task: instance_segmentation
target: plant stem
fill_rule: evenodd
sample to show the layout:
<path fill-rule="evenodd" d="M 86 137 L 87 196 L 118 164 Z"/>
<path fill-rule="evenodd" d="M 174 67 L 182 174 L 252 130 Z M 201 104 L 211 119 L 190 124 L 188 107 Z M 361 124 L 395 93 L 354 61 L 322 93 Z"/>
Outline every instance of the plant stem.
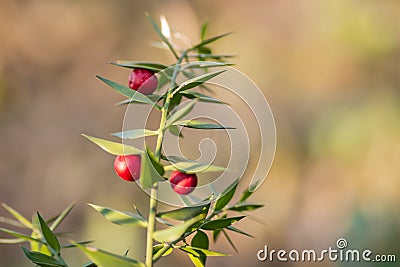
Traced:
<path fill-rule="evenodd" d="M 153 265 L 153 259 L 152 261 L 153 253 L 153 235 L 155 228 L 155 218 L 157 210 L 157 201 L 158 187 L 155 183 L 151 189 L 150 203 L 150 207 L 148 221 L 147 239 L 146 248 L 146 266 L 148 267 L 152 267 Z"/>
<path fill-rule="evenodd" d="M 176 79 L 180 65 L 187 53 L 185 50 L 179 58 L 177 63 L 174 67 L 174 71 L 172 76 L 170 89 L 167 94 L 164 104 L 161 110 L 162 113 L 159 126 L 156 146 L 155 155 L 159 162 L 161 157 L 162 144 L 164 136 L 166 122 L 167 120 L 168 111 L 171 99 L 173 97 L 172 90 L 176 83 Z M 151 189 L 149 209 L 148 224 L 146 243 L 146 267 L 153 267 L 153 234 L 155 230 L 155 222 L 157 210 L 157 205 L 158 185 L 156 182 Z"/>

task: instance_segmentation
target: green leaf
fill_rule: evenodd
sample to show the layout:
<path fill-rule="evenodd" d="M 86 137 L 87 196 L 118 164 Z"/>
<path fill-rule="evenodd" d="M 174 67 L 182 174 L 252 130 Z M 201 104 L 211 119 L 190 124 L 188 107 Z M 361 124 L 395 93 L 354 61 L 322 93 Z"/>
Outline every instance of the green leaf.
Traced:
<path fill-rule="evenodd" d="M 221 229 L 215 229 L 213 232 L 213 239 L 215 243 L 218 238 L 221 232 Z"/>
<path fill-rule="evenodd" d="M 95 242 L 93 241 L 80 241 L 82 242 L 77 242 L 77 244 L 84 245 L 85 245 Z M 76 246 L 72 244 L 70 244 L 62 246 L 62 248 L 75 248 Z"/>
<path fill-rule="evenodd" d="M 100 213 L 102 215 L 109 221 L 115 224 L 122 225 L 132 225 L 142 227 L 147 227 L 147 222 L 143 217 L 138 214 L 133 213 L 129 212 L 121 211 L 93 204 L 87 204 L 90 206 Z"/>
<path fill-rule="evenodd" d="M 26 235 L 21 233 L 10 230 L 4 228 L 0 228 L 0 231 L 4 232 L 13 236 L 19 238 L 23 239 L 27 241 L 33 241 L 41 243 L 43 243 L 44 242 L 40 240 Z"/>
<path fill-rule="evenodd" d="M 210 248 L 209 247 L 209 240 L 207 234 L 202 231 L 198 230 L 193 238 L 191 242 L 192 247 L 196 247 L 206 249 Z"/>
<path fill-rule="evenodd" d="M 162 40 L 169 48 L 171 52 L 172 52 L 176 59 L 179 59 L 179 57 L 176 52 L 172 45 L 171 44 L 165 36 L 163 35 L 161 30 L 157 23 L 154 20 L 150 15 L 146 13 L 146 15 L 148 18 L 148 19 L 152 25 L 154 29 L 159 36 Z"/>
<path fill-rule="evenodd" d="M 34 228 L 31 222 L 14 209 L 6 204 L 4 203 L 2 203 L 2 206 L 12 215 L 23 225 L 27 228 L 33 230 Z"/>
<path fill-rule="evenodd" d="M 254 238 L 255 237 L 237 228 L 232 226 L 229 226 L 225 228 L 231 231 L 235 231 L 233 232 L 239 233 L 246 236 Z"/>
<path fill-rule="evenodd" d="M 200 35 L 202 42 L 205 38 L 208 27 L 208 22 L 206 21 L 202 23 L 201 28 L 201 33 Z"/>
<path fill-rule="evenodd" d="M 94 143 L 107 152 L 114 155 L 138 155 L 142 153 L 142 151 L 132 146 L 114 142 L 98 138 L 84 134 L 81 135 L 85 137 Z"/>
<path fill-rule="evenodd" d="M 188 256 L 194 265 L 196 267 L 205 267 L 205 264 L 200 257 L 197 257 L 190 253 L 187 253 Z"/>
<path fill-rule="evenodd" d="M 200 85 L 213 78 L 224 72 L 225 72 L 225 70 L 222 70 L 214 72 L 204 74 L 185 81 L 173 92 L 173 94 L 193 88 Z"/>
<path fill-rule="evenodd" d="M 179 137 L 183 138 L 183 135 L 180 130 L 178 126 L 174 125 L 172 125 L 168 127 L 169 132 L 175 136 L 179 136 Z"/>
<path fill-rule="evenodd" d="M 58 253 L 60 252 L 60 244 L 57 238 L 53 232 L 51 230 L 45 221 L 39 213 L 37 211 L 37 214 L 40 226 L 40 230 L 42 234 L 48 245 Z"/>
<path fill-rule="evenodd" d="M 169 67 L 162 64 L 150 62 L 129 61 L 125 61 L 119 60 L 115 62 L 111 62 L 110 64 L 122 67 L 133 69 L 138 68 L 150 70 L 154 72 L 158 72 L 167 68 Z"/>
<path fill-rule="evenodd" d="M 174 170 L 176 169 L 189 174 L 194 173 L 218 172 L 225 171 L 226 169 L 225 167 L 203 164 L 198 162 L 190 161 L 186 161 L 184 162 L 177 162 L 171 165 L 165 166 L 164 169 L 167 170 Z"/>
<path fill-rule="evenodd" d="M 188 220 L 182 224 L 171 227 L 168 228 L 163 230 L 159 230 L 153 233 L 153 238 L 158 241 L 161 242 L 171 242 L 181 237 L 192 225 L 201 220 L 205 218 L 205 214 L 201 214 L 189 220 Z"/>
<path fill-rule="evenodd" d="M 180 93 L 187 98 L 192 99 L 197 99 L 198 101 L 205 102 L 223 104 L 228 104 L 224 102 L 214 98 L 198 92 L 190 91 L 185 91 Z"/>
<path fill-rule="evenodd" d="M 167 128 L 174 123 L 182 118 L 188 114 L 192 111 L 194 106 L 197 102 L 195 99 L 194 101 L 192 101 L 182 108 L 173 113 L 172 114 L 168 119 L 165 127 Z"/>
<path fill-rule="evenodd" d="M 40 266 L 47 267 L 64 267 L 65 265 L 59 262 L 55 259 L 47 255 L 43 254 L 39 252 L 31 252 L 24 247 L 22 247 L 24 253 L 29 260 L 34 263 Z"/>
<path fill-rule="evenodd" d="M 25 225 L 24 225 L 18 221 L 4 217 L 0 216 L 0 223 L 5 223 L 13 226 L 22 228 L 26 228 Z"/>
<path fill-rule="evenodd" d="M 159 213 L 158 212 L 157 217 L 164 219 L 167 219 L 180 220 L 184 221 L 197 216 L 201 214 L 205 214 L 205 216 L 207 215 L 210 205 L 210 203 L 202 205 L 199 206 L 185 207 L 177 209 Z"/>
<path fill-rule="evenodd" d="M 213 251 L 206 249 L 196 247 L 188 246 L 182 246 L 178 248 L 193 255 L 198 257 L 202 254 L 199 253 L 202 253 L 207 256 L 229 256 L 229 254 Z"/>
<path fill-rule="evenodd" d="M 152 151 L 147 147 L 146 148 L 146 153 L 142 154 L 141 169 L 140 180 L 142 188 L 144 189 L 152 187 L 154 183 L 162 181 L 166 181 L 165 180 L 162 176 L 165 172 L 163 167 L 156 158 Z"/>
<path fill-rule="evenodd" d="M 119 93 L 127 97 L 131 100 L 135 100 L 137 102 L 156 106 L 156 103 L 150 99 L 145 95 L 135 90 L 130 89 L 130 88 L 117 83 L 97 75 L 95 76 L 108 85 Z"/>
<path fill-rule="evenodd" d="M 97 267 L 97 265 L 91 261 L 86 263 L 81 267 Z"/>
<path fill-rule="evenodd" d="M 247 216 L 237 216 L 239 217 L 235 217 L 220 219 L 218 219 L 206 222 L 207 223 L 202 224 L 200 228 L 206 230 L 212 230 L 224 228 L 231 225 L 236 222 L 239 221 L 245 217 Z"/>
<path fill-rule="evenodd" d="M 173 111 L 175 107 L 179 105 L 180 104 L 182 99 L 182 95 L 180 94 L 177 94 L 173 95 L 173 96 L 170 101 L 169 108 L 167 108 L 171 111 Z"/>
<path fill-rule="evenodd" d="M 50 228 L 53 232 L 62 222 L 71 211 L 75 205 L 76 204 L 71 204 L 59 215 L 57 217 L 50 227 Z"/>
<path fill-rule="evenodd" d="M 196 129 L 203 129 L 207 130 L 212 129 L 236 129 L 233 127 L 229 127 L 218 124 L 215 124 L 201 121 L 195 120 L 184 120 L 182 121 L 178 121 L 173 124 L 174 125 L 182 126 L 184 127 Z"/>
<path fill-rule="evenodd" d="M 160 250 L 169 245 L 163 244 L 158 244 L 154 246 L 153 247 L 153 258 L 158 258 L 160 253 Z M 173 250 L 173 249 L 174 248 L 170 247 L 160 256 L 164 257 L 170 254 Z"/>
<path fill-rule="evenodd" d="M 257 187 L 258 183 L 257 182 L 249 186 L 249 188 L 244 191 L 239 201 L 242 202 L 246 200 L 253 194 L 256 187 Z"/>
<path fill-rule="evenodd" d="M 0 243 L 5 244 L 16 244 L 25 242 L 27 240 L 20 238 L 17 238 L 13 239 L 0 239 Z"/>
<path fill-rule="evenodd" d="M 254 210 L 265 206 L 261 204 L 253 204 L 239 203 L 234 206 L 229 208 L 229 210 L 235 211 L 239 212 L 246 211 Z"/>
<path fill-rule="evenodd" d="M 147 136 L 153 136 L 158 134 L 158 131 L 154 131 L 146 129 L 133 129 L 135 130 L 131 130 L 115 133 L 114 133 L 111 135 L 119 137 L 123 139 L 134 139 L 141 138 Z"/>
<path fill-rule="evenodd" d="M 235 252 L 239 252 L 238 251 L 236 247 L 231 239 L 224 229 L 222 229 L 222 232 L 228 241 L 229 243 L 235 251 Z"/>
<path fill-rule="evenodd" d="M 198 48 L 206 45 L 213 42 L 226 36 L 232 34 L 232 32 L 227 33 L 223 34 L 213 37 L 209 38 L 208 38 L 204 40 L 203 40 L 199 43 L 191 48 L 191 50 L 194 50 Z"/>
<path fill-rule="evenodd" d="M 116 104 L 119 105 L 125 105 L 134 103 L 141 104 L 148 104 L 146 103 L 141 102 L 136 99 L 126 99 L 122 101 Z M 153 94 L 149 94 L 151 95 L 146 95 L 147 99 L 148 98 L 155 103 L 156 103 L 161 100 L 162 96 L 161 95 Z"/>
<path fill-rule="evenodd" d="M 188 55 L 188 57 L 193 58 L 199 58 L 203 60 L 206 59 L 211 59 L 220 60 L 226 58 L 232 58 L 236 56 L 232 54 L 218 54 L 200 53 L 195 53 L 193 54 Z M 233 65 L 235 64 L 229 63 L 227 64 L 229 65 Z"/>
<path fill-rule="evenodd" d="M 133 259 L 118 255 L 96 248 L 89 246 L 85 246 L 72 242 L 72 243 L 86 254 L 86 256 L 90 258 L 96 265 L 106 267 L 142 267 L 146 267 L 144 263 L 138 261 Z"/>
<path fill-rule="evenodd" d="M 199 230 L 197 230 L 196 235 L 192 238 L 191 245 L 192 247 L 197 248 L 208 249 L 209 247 L 209 240 L 207 234 Z M 200 252 L 198 257 L 201 261 L 201 262 L 205 264 L 207 259 L 207 255 L 205 253 L 201 252 Z"/>
<path fill-rule="evenodd" d="M 217 211 L 222 210 L 230 201 L 233 197 L 237 188 L 238 182 L 238 180 L 237 180 L 225 190 L 217 200 L 215 205 L 214 210 Z"/>

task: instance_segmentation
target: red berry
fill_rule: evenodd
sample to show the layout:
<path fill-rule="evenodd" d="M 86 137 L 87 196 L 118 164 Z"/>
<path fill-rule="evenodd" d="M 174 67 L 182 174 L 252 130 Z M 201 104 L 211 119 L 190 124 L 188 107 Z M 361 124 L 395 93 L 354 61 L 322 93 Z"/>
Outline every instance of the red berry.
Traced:
<path fill-rule="evenodd" d="M 177 170 L 173 172 L 172 173 L 170 177 L 170 183 L 173 190 L 177 193 L 181 195 L 186 195 L 190 193 L 194 190 L 197 185 L 198 180 L 196 174 L 187 174 Z"/>
<path fill-rule="evenodd" d="M 157 88 L 158 84 L 157 78 L 154 76 L 154 72 L 150 71 L 150 70 L 139 68 L 135 68 L 131 73 L 129 77 L 128 82 L 129 88 L 130 88 L 139 92 L 145 95 L 148 95 L 154 93 L 154 92 Z"/>
<path fill-rule="evenodd" d="M 126 156 L 122 155 L 118 155 L 115 159 L 114 164 L 114 168 L 117 174 L 123 179 L 127 181 L 134 181 L 140 178 L 141 159 L 140 155 L 128 155 Z"/>

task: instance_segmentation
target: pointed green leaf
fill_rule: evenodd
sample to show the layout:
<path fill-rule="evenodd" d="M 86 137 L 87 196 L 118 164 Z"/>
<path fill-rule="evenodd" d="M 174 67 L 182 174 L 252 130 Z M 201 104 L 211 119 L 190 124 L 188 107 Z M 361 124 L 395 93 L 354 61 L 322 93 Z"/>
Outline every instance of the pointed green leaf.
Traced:
<path fill-rule="evenodd" d="M 33 241 L 41 243 L 43 243 L 44 242 L 40 240 L 26 235 L 21 233 L 10 230 L 4 228 L 0 228 L 0 231 L 4 232 L 13 236 L 19 238 L 23 239 L 27 241 Z"/>
<path fill-rule="evenodd" d="M 177 162 L 171 165 L 166 166 L 163 168 L 167 171 L 168 170 L 174 170 L 176 169 L 186 173 L 196 173 L 217 172 L 221 172 L 226 170 L 226 168 L 224 167 L 212 165 L 203 164 L 198 162 L 190 161 L 187 161 L 183 162 Z"/>
<path fill-rule="evenodd" d="M 247 216 L 237 216 L 239 217 L 235 217 L 220 219 L 218 219 L 206 222 L 207 223 L 202 224 L 200 228 L 206 230 L 212 230 L 224 228 L 231 225 L 236 222 L 239 221 L 245 217 Z"/>
<path fill-rule="evenodd" d="M 169 245 L 160 244 L 156 244 L 158 245 L 153 246 L 153 258 L 157 258 L 160 257 L 161 250 L 162 249 L 167 246 Z M 172 246 L 171 248 L 170 246 L 161 256 L 162 257 L 164 257 L 170 254 L 173 250 Z"/>
<path fill-rule="evenodd" d="M 25 242 L 27 240 L 20 238 L 17 238 L 13 239 L 0 239 L 0 243 L 5 244 L 16 244 Z"/>
<path fill-rule="evenodd" d="M 57 216 L 56 220 L 54 221 L 50 227 L 50 228 L 53 232 L 62 222 L 71 211 L 75 205 L 76 204 L 72 204 L 68 206 L 61 214 Z"/>
<path fill-rule="evenodd" d="M 150 62 L 129 61 L 127 61 L 119 60 L 115 62 L 111 62 L 110 64 L 122 67 L 133 69 L 138 68 L 150 70 L 154 72 L 158 72 L 167 68 L 169 67 L 162 64 Z"/>
<path fill-rule="evenodd" d="M 200 53 L 196 53 L 188 55 L 188 57 L 193 58 L 199 58 L 203 60 L 207 59 L 211 59 L 220 60 L 226 58 L 232 58 L 236 56 L 232 54 L 214 54 L 204 53 L 198 52 Z M 235 64 L 229 63 L 226 64 L 229 65 L 233 65 Z"/>
<path fill-rule="evenodd" d="M 134 98 L 130 99 L 126 99 L 116 104 L 119 105 L 124 105 L 136 103 L 139 104 L 149 104 L 147 103 L 143 103 L 143 101 L 141 102 Z M 156 103 L 161 100 L 162 96 L 161 95 L 153 94 L 149 94 L 151 95 L 146 95 L 147 99 L 148 98 L 155 103 Z"/>
<path fill-rule="evenodd" d="M 91 261 L 86 263 L 81 267 L 97 267 L 97 265 Z"/>
<path fill-rule="evenodd" d="M 164 212 L 159 213 L 158 212 L 157 217 L 165 219 L 181 220 L 184 221 L 197 216 L 201 214 L 205 214 L 205 217 L 207 214 L 210 206 L 209 202 L 208 204 L 198 206 L 186 207 L 181 208 Z"/>
<path fill-rule="evenodd" d="M 114 142 L 94 137 L 85 134 L 81 134 L 94 143 L 107 152 L 114 155 L 138 155 L 142 153 L 142 151 L 132 146 Z"/>
<path fill-rule="evenodd" d="M 181 93 L 181 94 L 187 98 L 192 99 L 197 99 L 198 101 L 205 102 L 223 104 L 228 104 L 224 102 L 214 98 L 198 92 L 190 91 L 185 91 Z"/>
<path fill-rule="evenodd" d="M 198 230 L 193 238 L 191 242 L 192 247 L 202 248 L 204 249 L 208 249 L 209 247 L 209 240 L 207 234 L 202 231 Z"/>
<path fill-rule="evenodd" d="M 18 221 L 4 217 L 0 216 L 0 223 L 4 223 L 14 226 L 22 228 L 26 228 L 25 225 L 24 225 Z"/>
<path fill-rule="evenodd" d="M 188 256 L 194 265 L 196 267 L 205 267 L 205 264 L 200 257 L 194 256 L 193 254 L 189 253 L 187 253 Z"/>
<path fill-rule="evenodd" d="M 236 247 L 231 239 L 224 229 L 222 229 L 222 232 L 228 241 L 229 243 L 235 251 L 235 252 L 239 252 L 238 251 Z"/>
<path fill-rule="evenodd" d="M 80 242 L 76 242 L 76 243 L 81 245 L 85 245 L 95 242 L 93 241 L 82 241 Z M 76 246 L 72 244 L 70 244 L 62 246 L 62 248 L 75 248 Z"/>
<path fill-rule="evenodd" d="M 142 227 L 147 227 L 147 222 L 143 217 L 138 214 L 133 213 L 129 212 L 121 211 L 93 204 L 87 204 L 90 206 L 100 213 L 102 215 L 109 221 L 115 224 L 122 225 L 132 225 Z"/>
<path fill-rule="evenodd" d="M 224 208 L 230 201 L 233 197 L 237 188 L 238 182 L 238 180 L 237 180 L 225 190 L 217 200 L 214 209 L 216 211 L 218 211 Z"/>
<path fill-rule="evenodd" d="M 142 154 L 141 169 L 140 181 L 141 183 L 142 188 L 144 189 L 152 187 L 154 183 L 158 182 L 165 181 L 165 180 L 162 176 L 165 172 L 163 167 L 158 161 L 152 151 L 147 147 L 146 149 L 146 153 Z"/>
<path fill-rule="evenodd" d="M 175 136 L 177 136 L 183 138 L 183 136 L 182 132 L 181 132 L 179 127 L 175 125 L 172 125 L 168 127 L 169 132 Z"/>
<path fill-rule="evenodd" d="M 22 247 L 24 253 L 29 260 L 36 264 L 40 266 L 47 267 L 64 267 L 65 265 L 59 262 L 55 259 L 47 255 L 37 252 L 31 252 L 24 247 Z"/>
<path fill-rule="evenodd" d="M 182 224 L 167 228 L 167 229 L 155 231 L 152 237 L 156 240 L 160 242 L 171 242 L 181 237 L 192 225 L 201 220 L 205 218 L 205 214 L 201 214 L 189 220 L 188 220 Z"/>
<path fill-rule="evenodd" d="M 257 209 L 262 207 L 265 205 L 259 204 L 253 204 L 239 203 L 234 206 L 229 208 L 229 210 L 240 212 L 244 211 L 248 211 Z"/>
<path fill-rule="evenodd" d="M 200 85 L 213 78 L 226 71 L 224 70 L 220 70 L 222 71 L 218 71 L 204 74 L 185 81 L 173 92 L 173 94 L 193 88 Z"/>
<path fill-rule="evenodd" d="M 221 229 L 215 229 L 213 232 L 213 241 L 216 242 L 221 232 Z"/>
<path fill-rule="evenodd" d="M 141 103 L 152 105 L 156 106 L 156 103 L 150 99 L 145 95 L 135 90 L 130 89 L 130 88 L 117 83 L 107 79 L 100 76 L 95 76 L 105 83 L 118 92 L 131 100 L 134 100 Z"/>
<path fill-rule="evenodd" d="M 200 33 L 201 40 L 204 40 L 205 38 L 208 27 L 208 22 L 206 21 L 202 23 L 201 28 L 201 35 Z"/>
<path fill-rule="evenodd" d="M 23 216 L 21 214 L 11 207 L 4 203 L 2 203 L 2 206 L 12 215 L 22 224 L 26 227 L 30 229 L 33 229 L 33 227 L 32 223 Z"/>
<path fill-rule="evenodd" d="M 213 42 L 226 36 L 232 34 L 232 32 L 230 32 L 228 33 L 222 34 L 214 37 L 208 38 L 204 40 L 203 40 L 199 43 L 191 48 L 191 50 L 193 50 L 206 45 Z"/>
<path fill-rule="evenodd" d="M 177 125 L 189 128 L 198 129 L 203 129 L 207 130 L 212 129 L 235 129 L 234 127 L 222 126 L 224 125 L 210 123 L 196 120 L 181 120 L 183 121 L 178 121 L 173 124 L 173 125 Z"/>
<path fill-rule="evenodd" d="M 153 136 L 158 134 L 158 131 L 154 131 L 146 129 L 133 129 L 135 130 L 131 130 L 115 133 L 114 133 L 111 135 L 119 137 L 123 139 L 134 139 L 141 138 L 147 136 Z"/>
<path fill-rule="evenodd" d="M 179 57 L 176 52 L 174 48 L 165 36 L 163 35 L 161 30 L 157 23 L 154 20 L 149 14 L 146 14 L 147 17 L 156 32 L 162 40 L 169 48 L 171 52 L 172 52 L 176 59 L 179 59 Z"/>
<path fill-rule="evenodd" d="M 193 255 L 199 257 L 201 254 L 202 253 L 207 256 L 229 256 L 229 254 L 213 251 L 206 249 L 196 247 L 188 246 L 182 246 L 178 248 Z"/>
<path fill-rule="evenodd" d="M 145 264 L 133 259 L 118 255 L 96 248 L 89 246 L 85 246 L 72 242 L 73 244 L 85 253 L 87 257 L 91 259 L 96 265 L 104 267 L 140 267 L 146 267 Z"/>
<path fill-rule="evenodd" d="M 253 194 L 256 187 L 257 187 L 258 183 L 253 183 L 255 184 L 250 185 L 243 193 L 239 201 L 242 202 L 246 200 Z"/>
<path fill-rule="evenodd" d="M 37 214 L 40 226 L 40 230 L 44 238 L 49 246 L 57 252 L 61 251 L 60 250 L 60 244 L 57 238 L 53 232 L 51 230 L 45 221 L 39 213 L 37 211 Z"/>
<path fill-rule="evenodd" d="M 235 231 L 233 232 L 239 233 L 246 236 L 254 238 L 255 237 L 237 228 L 232 226 L 229 226 L 225 228 L 231 231 Z"/>
<path fill-rule="evenodd" d="M 173 113 L 172 114 L 168 119 L 165 127 L 167 128 L 174 123 L 182 118 L 188 114 L 192 111 L 194 106 L 197 102 L 195 99 L 194 101 L 192 101 L 182 108 Z"/>

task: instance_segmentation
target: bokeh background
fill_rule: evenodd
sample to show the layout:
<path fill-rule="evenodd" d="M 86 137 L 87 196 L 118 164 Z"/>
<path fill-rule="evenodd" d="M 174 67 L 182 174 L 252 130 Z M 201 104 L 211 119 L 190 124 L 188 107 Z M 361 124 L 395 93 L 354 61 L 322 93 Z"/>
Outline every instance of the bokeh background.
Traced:
<path fill-rule="evenodd" d="M 382 254 L 395 254 L 400 261 L 400 166 L 400 1 L 343 0 L 309 1 L 143 1 L 62 1 L 12 1 L 2 0 L 0 6 L 0 202 L 6 202 L 27 216 L 39 209 L 45 216 L 52 216 L 72 202 L 78 203 L 61 230 L 75 232 L 68 239 L 95 239 L 96 246 L 121 254 L 130 247 L 130 256 L 143 258 L 145 232 L 111 225 L 86 206 L 86 201 L 127 210 L 134 201 L 141 210 L 146 210 L 148 197 L 135 186 L 130 186 L 116 178 L 112 166 L 113 158 L 79 136 L 83 132 L 106 138 L 110 132 L 120 131 L 125 110 L 113 105 L 122 99 L 93 77 L 97 73 L 121 82 L 126 80 L 128 71 L 105 64 L 116 59 L 126 59 L 172 63 L 169 53 L 148 46 L 149 41 L 158 39 L 144 15 L 146 10 L 155 17 L 164 14 L 174 29 L 182 32 L 195 42 L 202 20 L 210 21 L 210 36 L 229 31 L 236 33 L 214 44 L 215 53 L 237 53 L 236 67 L 251 77 L 262 89 L 270 104 L 276 120 L 278 139 L 275 162 L 266 182 L 254 196 L 253 201 L 267 203 L 266 207 L 254 213 L 264 224 L 248 220 L 237 225 L 255 234 L 255 239 L 233 236 L 239 251 L 235 253 L 224 238 L 213 248 L 231 253 L 231 257 L 208 260 L 211 266 L 351 266 L 347 263 L 266 263 L 257 261 L 256 252 L 266 244 L 273 249 L 324 249 L 335 245 L 337 238 L 346 237 L 351 248 L 369 249 Z M 0 245 L 0 266 L 16 267 L 30 266 L 17 245 Z M 191 266 L 185 255 L 174 253 L 159 266 Z M 86 261 L 80 254 L 70 251 L 67 256 L 76 267 Z M 398 266 L 394 264 L 376 263 L 375 266 Z M 8 215 L 2 208 L 0 215 Z"/>

